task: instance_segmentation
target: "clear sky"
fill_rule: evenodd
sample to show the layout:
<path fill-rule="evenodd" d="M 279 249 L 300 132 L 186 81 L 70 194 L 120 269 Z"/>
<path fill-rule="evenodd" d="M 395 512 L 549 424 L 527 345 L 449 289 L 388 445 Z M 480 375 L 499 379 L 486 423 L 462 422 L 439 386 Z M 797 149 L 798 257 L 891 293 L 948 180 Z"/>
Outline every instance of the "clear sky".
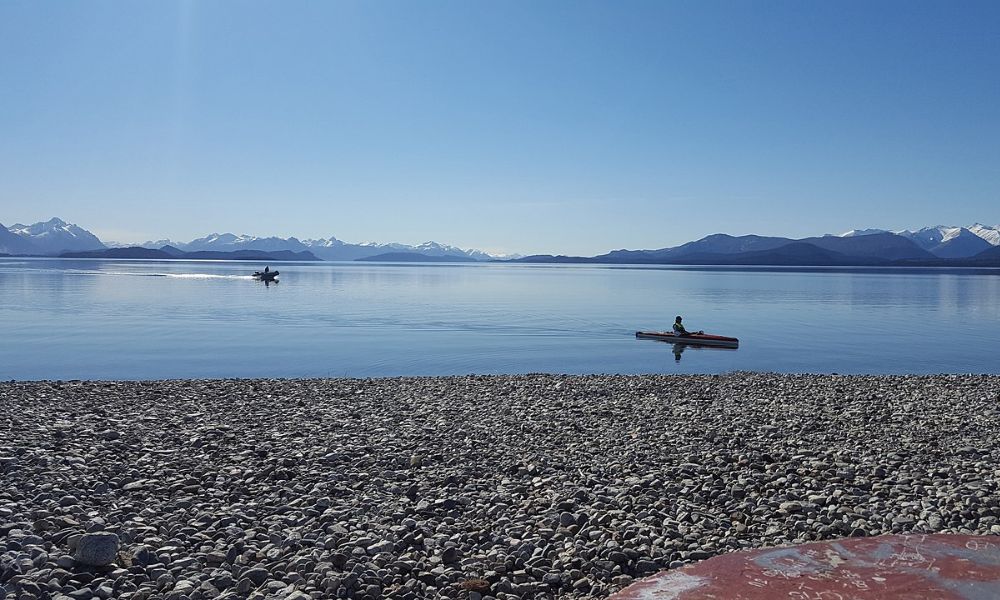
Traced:
<path fill-rule="evenodd" d="M 133 2 L 4 0 L 0 4 L 0 221 L 8 225 L 59 216 L 118 242 L 165 238 L 182 241 L 213 232 L 419 243 L 428 240 L 495 251 L 594 254 L 617 248 L 660 248 L 718 232 L 806 236 L 863 227 L 910 228 L 938 224 L 1000 223 L 1000 2 L 639 1 L 517 1 L 213 2 L 142 0 Z"/>

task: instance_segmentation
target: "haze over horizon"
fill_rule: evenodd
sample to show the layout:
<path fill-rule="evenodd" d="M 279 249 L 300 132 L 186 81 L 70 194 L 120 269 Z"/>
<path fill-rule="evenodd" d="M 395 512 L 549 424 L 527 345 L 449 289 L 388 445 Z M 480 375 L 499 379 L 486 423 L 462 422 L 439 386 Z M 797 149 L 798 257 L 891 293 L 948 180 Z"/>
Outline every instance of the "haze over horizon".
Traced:
<path fill-rule="evenodd" d="M 869 227 L 897 230 L 939 225 L 1000 224 L 1000 45 L 1000 5 L 991 2 L 929 3 L 754 4 L 627 2 L 383 3 L 209 4 L 187 1 L 135 4 L 100 2 L 41 3 L 14 1 L 0 4 L 0 218 L 5 226 L 58 216 L 110 241 L 189 240 L 214 232 L 417 244 L 429 240 L 495 252 L 596 254 L 619 248 L 662 248 L 717 232 L 802 237 Z"/>

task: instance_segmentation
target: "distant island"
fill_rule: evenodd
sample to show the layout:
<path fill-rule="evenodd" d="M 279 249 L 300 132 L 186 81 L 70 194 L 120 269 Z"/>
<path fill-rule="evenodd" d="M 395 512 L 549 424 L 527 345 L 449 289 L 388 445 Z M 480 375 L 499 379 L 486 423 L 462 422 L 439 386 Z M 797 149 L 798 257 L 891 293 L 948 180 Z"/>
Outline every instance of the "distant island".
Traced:
<path fill-rule="evenodd" d="M 354 261 L 377 262 L 480 262 L 475 259 L 467 256 L 448 255 L 440 256 L 427 255 L 411 252 L 390 252 L 373 256 L 358 258 Z"/>
<path fill-rule="evenodd" d="M 60 254 L 58 258 L 82 258 L 99 259 L 104 258 L 127 259 L 172 259 L 195 260 L 231 260 L 265 262 L 310 262 L 321 261 L 316 256 L 307 251 L 296 252 L 288 251 L 272 251 L 268 252 L 253 250 L 242 250 L 230 252 L 207 251 L 185 252 L 169 246 L 165 246 L 160 249 L 152 249 L 140 247 L 112 248 L 107 249 L 81 252 L 69 252 Z"/>

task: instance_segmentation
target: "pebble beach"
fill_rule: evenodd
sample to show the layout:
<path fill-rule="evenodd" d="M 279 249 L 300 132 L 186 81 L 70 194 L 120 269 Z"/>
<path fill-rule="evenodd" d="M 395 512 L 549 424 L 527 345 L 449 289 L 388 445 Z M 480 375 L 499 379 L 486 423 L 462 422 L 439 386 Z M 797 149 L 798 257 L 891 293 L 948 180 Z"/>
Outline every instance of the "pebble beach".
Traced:
<path fill-rule="evenodd" d="M 13 382 L 0 384 L 0 599 L 308 600 L 312 598 L 513 600 L 606 597 L 641 577 L 735 550 L 889 533 L 1000 534 L 1000 376 L 856 376 L 735 373 L 716 376 L 571 376 L 543 375 L 297 380 L 191 380 L 136 382 Z"/>

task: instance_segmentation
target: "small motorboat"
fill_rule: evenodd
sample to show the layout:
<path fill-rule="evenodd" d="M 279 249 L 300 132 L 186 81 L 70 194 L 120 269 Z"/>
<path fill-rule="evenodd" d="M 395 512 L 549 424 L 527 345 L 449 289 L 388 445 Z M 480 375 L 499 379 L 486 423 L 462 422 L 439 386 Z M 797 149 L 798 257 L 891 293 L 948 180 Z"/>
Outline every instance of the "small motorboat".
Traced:
<path fill-rule="evenodd" d="M 279 275 L 279 271 L 257 271 L 253 273 L 253 278 L 263 281 L 275 281 L 277 276 Z"/>
<path fill-rule="evenodd" d="M 737 348 L 739 344 L 738 338 L 706 334 L 693 333 L 688 335 L 681 335 L 671 332 L 654 332 L 636 331 L 636 338 L 651 339 L 659 340 L 671 343 L 733 348 Z"/>

